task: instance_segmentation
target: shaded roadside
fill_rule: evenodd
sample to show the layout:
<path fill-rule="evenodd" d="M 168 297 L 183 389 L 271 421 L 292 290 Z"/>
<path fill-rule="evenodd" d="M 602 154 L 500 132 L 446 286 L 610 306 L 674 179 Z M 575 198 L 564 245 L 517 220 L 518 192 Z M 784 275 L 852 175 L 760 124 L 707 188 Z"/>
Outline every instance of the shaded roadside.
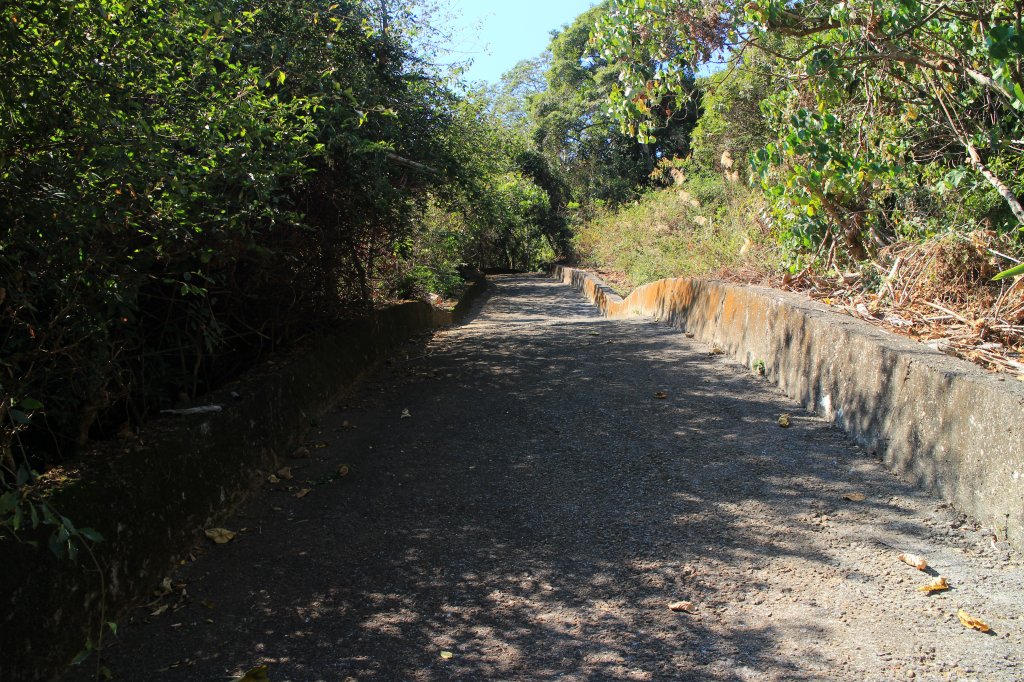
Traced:
<path fill-rule="evenodd" d="M 943 505 L 899 483 L 831 426 L 802 412 L 773 388 L 683 335 L 647 321 L 605 321 L 569 288 L 538 277 L 501 276 L 469 322 L 415 346 L 313 429 L 305 457 L 290 462 L 293 479 L 267 485 L 229 526 L 241 534 L 230 544 L 209 547 L 174 577 L 170 593 L 125 623 L 105 658 L 118 679 L 224 680 L 264 661 L 273 680 L 622 679 L 800 680 L 805 679 L 1018 679 L 1024 675 L 1021 562 L 989 544 L 983 534 Z M 895 554 L 905 550 L 923 554 L 955 587 L 931 598 L 913 589 L 931 578 L 897 562 Z M 959 606 L 989 621 L 994 636 L 965 630 L 954 617 Z M 794 414 L 789 430 L 776 425 L 783 411 Z M 690 612 L 667 609 L 675 601 L 692 601 Z M 866 495 L 862 503 L 843 500 L 852 491 Z"/>

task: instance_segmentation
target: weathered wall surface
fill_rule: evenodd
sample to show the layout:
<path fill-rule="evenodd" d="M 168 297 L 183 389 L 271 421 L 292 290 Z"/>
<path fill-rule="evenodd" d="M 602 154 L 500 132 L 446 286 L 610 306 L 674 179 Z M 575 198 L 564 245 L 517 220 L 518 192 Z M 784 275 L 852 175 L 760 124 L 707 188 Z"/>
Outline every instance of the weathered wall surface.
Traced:
<path fill-rule="evenodd" d="M 144 446 L 104 445 L 98 455 L 86 458 L 77 471 L 66 472 L 66 480 L 46 493 L 47 500 L 67 518 L 100 531 L 106 540 L 93 546 L 100 573 L 87 555 L 76 564 L 55 559 L 46 548 L 46 533 L 39 534 L 40 549 L 21 542 L 0 539 L 0 596 L 3 606 L 0 618 L 0 682 L 50 679 L 58 674 L 105 620 L 115 620 L 120 611 L 151 592 L 202 535 L 202 530 L 225 516 L 272 472 L 278 457 L 294 449 L 314 418 L 328 409 L 345 388 L 408 337 L 458 320 L 485 284 L 478 281 L 453 311 L 439 310 L 420 302 L 405 303 L 376 312 L 373 316 L 307 342 L 283 360 L 254 370 L 237 382 L 203 397 L 202 403 L 223 405 L 222 413 L 159 419 L 144 432 Z"/>
<path fill-rule="evenodd" d="M 914 483 L 937 494 L 1023 550 L 1024 544 L 1024 383 L 987 373 L 978 367 L 831 310 L 820 304 L 775 290 L 691 279 L 664 279 L 639 288 L 623 299 L 591 274 L 572 268 L 554 265 L 551 275 L 583 292 L 607 317 L 649 316 L 691 333 L 749 366 L 763 361 L 768 378 L 776 382 L 789 396 L 846 429 L 862 445 L 878 454 L 889 468 Z"/>

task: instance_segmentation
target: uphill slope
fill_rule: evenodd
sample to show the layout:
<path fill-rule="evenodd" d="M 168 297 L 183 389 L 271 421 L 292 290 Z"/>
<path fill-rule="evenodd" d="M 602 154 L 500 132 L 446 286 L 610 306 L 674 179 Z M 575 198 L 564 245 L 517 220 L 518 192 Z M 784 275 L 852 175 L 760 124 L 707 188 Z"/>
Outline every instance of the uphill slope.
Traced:
<path fill-rule="evenodd" d="M 173 577 L 171 592 L 122 625 L 104 658 L 117 679 L 225 680 L 263 662 L 272 680 L 629 680 L 1024 679 L 1024 571 L 1019 556 L 992 545 L 979 529 L 938 501 L 902 483 L 829 424 L 807 413 L 773 387 L 701 344 L 649 320 L 603 320 L 579 293 L 541 276 L 500 276 L 467 322 L 414 345 L 313 428 L 308 444 L 277 483 L 268 483 L 228 526 L 240 534 L 227 545 L 208 545 Z M 914 589 L 934 578 L 896 560 L 904 550 L 922 555 L 954 588 L 930 597 Z M 960 607 L 992 625 L 989 635 L 965 629 L 956 618 Z M 777 424 L 782 413 L 792 414 L 789 429 Z"/>

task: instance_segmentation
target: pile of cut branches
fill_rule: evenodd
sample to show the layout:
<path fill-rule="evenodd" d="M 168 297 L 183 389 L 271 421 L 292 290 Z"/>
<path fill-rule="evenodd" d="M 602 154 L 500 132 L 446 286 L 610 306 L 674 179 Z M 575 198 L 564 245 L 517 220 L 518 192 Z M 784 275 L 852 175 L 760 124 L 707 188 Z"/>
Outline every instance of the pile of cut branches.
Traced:
<path fill-rule="evenodd" d="M 900 242 L 884 249 L 875 261 L 855 272 L 834 272 L 829 277 L 807 272 L 772 283 L 781 288 L 800 292 L 867 321 L 920 341 L 938 350 L 973 362 L 993 371 L 1011 373 L 1024 380 L 1024 277 L 993 282 L 992 277 L 1017 261 L 1007 239 L 987 230 L 961 235 L 948 235 L 921 242 Z"/>

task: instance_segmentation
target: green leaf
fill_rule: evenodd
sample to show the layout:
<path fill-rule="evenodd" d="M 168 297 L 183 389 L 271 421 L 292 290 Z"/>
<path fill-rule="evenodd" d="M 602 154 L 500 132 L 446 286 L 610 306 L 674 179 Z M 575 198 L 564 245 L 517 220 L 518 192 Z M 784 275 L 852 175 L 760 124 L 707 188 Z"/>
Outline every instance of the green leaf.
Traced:
<path fill-rule="evenodd" d="M 92 542 L 103 542 L 105 537 L 93 528 L 81 528 L 76 532 L 84 538 Z"/>
<path fill-rule="evenodd" d="M 43 408 L 43 404 L 39 401 L 35 399 L 31 398 L 23 398 L 19 403 L 20 407 L 26 410 L 37 410 Z"/>
<path fill-rule="evenodd" d="M 1015 276 L 1024 275 L 1024 262 L 1014 267 L 999 273 L 992 278 L 993 281 L 996 281 Z"/>
<path fill-rule="evenodd" d="M 86 642 L 86 648 L 83 649 L 72 659 L 71 664 L 77 666 L 84 662 L 93 653 L 93 649 L 91 641 Z"/>

